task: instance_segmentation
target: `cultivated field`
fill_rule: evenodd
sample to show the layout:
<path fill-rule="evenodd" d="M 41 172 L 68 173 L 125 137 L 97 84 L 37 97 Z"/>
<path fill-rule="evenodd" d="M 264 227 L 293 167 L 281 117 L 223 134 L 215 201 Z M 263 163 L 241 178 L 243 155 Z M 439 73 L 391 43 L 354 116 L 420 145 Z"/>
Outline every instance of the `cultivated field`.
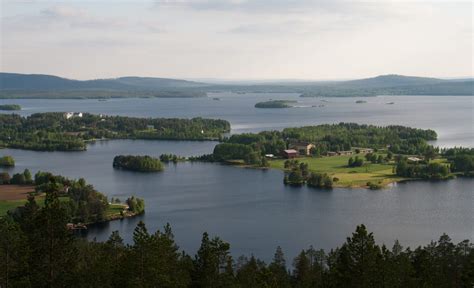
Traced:
<path fill-rule="evenodd" d="M 0 185 L 0 216 L 5 215 L 7 211 L 15 208 L 22 205 L 26 202 L 27 198 L 29 192 L 34 192 L 34 186 L 26 185 Z"/>

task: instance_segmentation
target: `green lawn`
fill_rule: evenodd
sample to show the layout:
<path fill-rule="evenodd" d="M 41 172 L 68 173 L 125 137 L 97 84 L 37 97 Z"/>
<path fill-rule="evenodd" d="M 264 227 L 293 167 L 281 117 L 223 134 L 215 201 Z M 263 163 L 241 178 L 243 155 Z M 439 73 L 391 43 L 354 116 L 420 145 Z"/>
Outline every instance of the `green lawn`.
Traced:
<path fill-rule="evenodd" d="M 24 205 L 27 201 L 27 199 L 24 199 L 20 200 L 0 200 L 0 217 L 6 215 L 8 211 Z M 44 195 L 39 195 L 41 196 L 36 196 L 35 200 L 39 207 L 43 207 L 44 205 Z M 62 202 L 69 201 L 69 197 L 63 196 L 62 196 L 58 199 Z"/>
<path fill-rule="evenodd" d="M 21 206 L 25 204 L 27 200 L 26 199 L 24 200 L 4 200 L 0 201 L 0 217 L 6 215 L 8 211 L 17 207 Z"/>
<path fill-rule="evenodd" d="M 325 157 L 319 158 L 305 157 L 297 158 L 298 162 L 308 163 L 310 172 L 327 173 L 332 177 L 336 177 L 340 179 L 335 184 L 335 186 L 344 187 L 365 187 L 367 182 L 372 182 L 386 184 L 403 179 L 393 174 L 393 164 L 376 164 L 366 163 L 361 167 L 355 167 L 351 168 L 347 166 L 348 161 L 351 156 L 334 156 L 332 157 Z M 284 163 L 286 159 L 279 159 L 270 161 L 270 167 L 272 168 L 284 170 Z M 361 154 L 358 158 L 362 158 L 365 156 Z"/>
<path fill-rule="evenodd" d="M 110 217 L 120 215 L 120 214 L 124 209 L 125 205 L 123 204 L 110 204 L 106 212 L 106 216 L 107 218 Z"/>

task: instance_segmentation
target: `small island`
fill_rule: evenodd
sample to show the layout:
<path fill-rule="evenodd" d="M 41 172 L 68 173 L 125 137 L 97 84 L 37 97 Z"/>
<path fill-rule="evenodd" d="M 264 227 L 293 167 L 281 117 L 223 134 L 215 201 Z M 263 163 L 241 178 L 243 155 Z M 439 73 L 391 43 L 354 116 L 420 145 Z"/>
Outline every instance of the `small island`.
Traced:
<path fill-rule="evenodd" d="M 160 160 L 156 158 L 151 157 L 147 155 L 145 156 L 121 155 L 114 157 L 113 163 L 113 167 L 115 168 L 133 171 L 140 172 L 158 172 L 163 171 L 163 166 Z"/>
<path fill-rule="evenodd" d="M 269 100 L 271 101 L 259 102 L 255 104 L 255 108 L 289 108 L 293 107 L 292 103 L 293 104 L 297 103 L 297 101 L 293 100 Z"/>
<path fill-rule="evenodd" d="M 7 111 L 14 111 L 21 110 L 21 106 L 16 104 L 3 104 L 5 105 L 0 105 L 0 110 Z"/>
<path fill-rule="evenodd" d="M 364 100 L 363 100 L 358 100 L 354 103 L 359 104 L 363 104 L 368 102 Z"/>

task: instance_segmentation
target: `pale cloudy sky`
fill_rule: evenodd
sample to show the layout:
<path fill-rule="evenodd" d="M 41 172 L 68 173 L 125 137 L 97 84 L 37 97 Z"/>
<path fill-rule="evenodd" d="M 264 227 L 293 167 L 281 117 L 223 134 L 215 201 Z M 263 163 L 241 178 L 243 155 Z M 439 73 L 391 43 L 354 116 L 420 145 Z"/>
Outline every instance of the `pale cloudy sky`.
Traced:
<path fill-rule="evenodd" d="M 397 74 L 442 77 L 473 77 L 473 2 L 433 1 L 393 1 L 385 0 L 369 2 L 353 1 L 287 0 L 194 0 L 120 1 L 107 0 L 33 1 L 0 0 L 1 20 L 0 71 L 7 72 L 51 74 L 80 79 L 105 78 L 129 75 L 184 78 L 269 79 L 342 79 L 367 77 L 383 74 Z"/>

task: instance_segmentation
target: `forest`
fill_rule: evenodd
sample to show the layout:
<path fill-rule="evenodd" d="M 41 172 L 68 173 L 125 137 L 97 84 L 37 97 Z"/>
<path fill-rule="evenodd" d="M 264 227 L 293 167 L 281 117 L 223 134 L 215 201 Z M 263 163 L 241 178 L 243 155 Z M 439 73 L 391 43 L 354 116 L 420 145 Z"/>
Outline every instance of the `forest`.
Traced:
<path fill-rule="evenodd" d="M 0 146 L 32 150 L 61 151 L 80 151 L 86 149 L 86 142 L 98 139 L 150 139 L 173 140 L 219 140 L 222 133 L 230 132 L 230 123 L 224 120 L 218 120 L 198 118 L 189 119 L 165 118 L 138 118 L 130 117 L 97 115 L 86 113 L 80 113 L 70 114 L 54 112 L 50 113 L 40 113 L 25 117 L 13 114 L 9 115 L 0 114 Z"/>
<path fill-rule="evenodd" d="M 113 162 L 113 167 L 115 168 L 133 171 L 142 172 L 158 172 L 164 169 L 160 159 L 155 158 L 148 156 L 119 155 L 114 157 Z"/>
<path fill-rule="evenodd" d="M 132 243 L 125 243 L 117 231 L 113 232 L 106 242 L 87 241 L 74 235 L 66 226 L 69 220 L 68 211 L 55 193 L 47 193 L 44 206 L 40 207 L 31 199 L 24 207 L 21 214 L 0 218 L 0 287 L 7 287 L 362 287 L 472 287 L 474 283 L 474 245 L 467 240 L 455 244 L 445 233 L 437 240 L 418 247 L 405 248 L 397 241 L 390 247 L 377 244 L 375 237 L 364 225 L 357 226 L 355 231 L 343 244 L 328 251 L 311 247 L 304 248 L 292 261 L 287 261 L 282 248 L 277 247 L 273 259 L 268 263 L 252 255 L 234 258 L 231 253 L 231 245 L 222 239 L 203 233 L 200 246 L 194 256 L 179 249 L 169 224 L 155 232 L 150 232 L 142 221 L 134 229 Z"/>

